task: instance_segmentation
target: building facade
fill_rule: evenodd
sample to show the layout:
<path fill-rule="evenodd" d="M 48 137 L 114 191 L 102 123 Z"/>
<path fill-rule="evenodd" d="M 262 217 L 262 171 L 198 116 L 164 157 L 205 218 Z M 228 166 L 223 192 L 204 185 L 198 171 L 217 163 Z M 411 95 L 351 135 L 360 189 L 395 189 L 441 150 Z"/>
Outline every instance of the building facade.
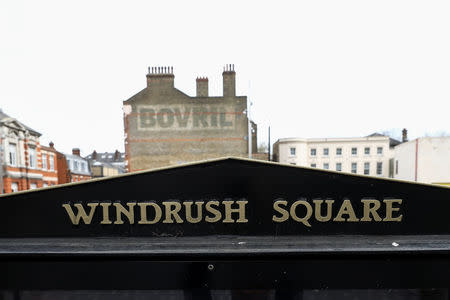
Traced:
<path fill-rule="evenodd" d="M 59 176 L 59 183 L 64 183 L 85 181 L 90 180 L 92 176 L 90 169 L 88 160 L 80 156 L 80 149 L 76 148 L 72 148 L 72 154 L 58 153 L 58 160 L 59 170 L 58 168 Z"/>
<path fill-rule="evenodd" d="M 9 116 L 0 110 L 0 193 L 8 193 L 31 189 L 57 184 L 57 169 L 55 165 L 56 153 L 53 147 L 41 147 L 39 140 L 41 134 L 16 119 Z"/>
<path fill-rule="evenodd" d="M 424 137 L 403 143 L 395 147 L 394 156 L 394 178 L 425 183 L 450 185 L 450 137 Z"/>
<path fill-rule="evenodd" d="M 369 136 L 357 138 L 320 138 L 314 139 L 286 138 L 278 140 L 273 146 L 274 156 L 273 154 L 274 161 L 288 164 L 332 170 L 364 175 L 368 175 L 384 177 L 392 177 L 392 167 L 393 147 L 401 142 L 380 134 L 373 134 Z"/>
<path fill-rule="evenodd" d="M 248 153 L 248 119 L 246 114 L 247 102 L 247 96 L 236 96 L 236 87 L 234 65 L 227 65 L 223 72 L 223 96 L 217 97 L 209 97 L 208 86 L 208 78 L 202 77 L 196 79 L 196 97 L 191 97 L 174 87 L 173 67 L 151 67 L 147 75 L 147 87 L 129 99 L 123 102 L 125 139 L 125 157 L 128 171 L 133 171 L 213 158 L 227 156 L 235 156 L 246 157 Z M 256 132 L 254 132 L 254 144 L 256 144 Z"/>
<path fill-rule="evenodd" d="M 93 178 L 101 177 L 105 177 L 117 175 L 122 174 L 126 172 L 125 159 L 125 153 L 122 153 L 117 150 L 114 152 L 109 152 L 97 153 L 94 149 L 93 153 L 89 154 L 86 158 L 88 160 Z"/>

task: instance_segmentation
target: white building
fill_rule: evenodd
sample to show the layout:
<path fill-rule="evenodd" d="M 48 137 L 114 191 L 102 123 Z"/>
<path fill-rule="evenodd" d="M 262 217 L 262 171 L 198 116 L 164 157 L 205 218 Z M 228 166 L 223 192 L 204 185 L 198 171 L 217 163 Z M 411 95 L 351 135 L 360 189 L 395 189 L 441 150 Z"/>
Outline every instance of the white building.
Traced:
<path fill-rule="evenodd" d="M 394 153 L 393 147 L 401 143 L 400 142 L 383 135 L 376 133 L 366 137 L 352 138 L 317 138 L 312 139 L 292 138 L 286 138 L 278 140 L 273 146 L 274 156 L 274 160 L 282 163 L 347 172 L 356 174 L 386 177 L 393 177 L 393 171 L 392 160 Z"/>
<path fill-rule="evenodd" d="M 434 183 L 450 185 L 450 137 L 423 137 L 407 142 L 401 144 L 395 147 L 394 158 L 394 178 L 399 179 L 414 181 L 425 183 Z"/>

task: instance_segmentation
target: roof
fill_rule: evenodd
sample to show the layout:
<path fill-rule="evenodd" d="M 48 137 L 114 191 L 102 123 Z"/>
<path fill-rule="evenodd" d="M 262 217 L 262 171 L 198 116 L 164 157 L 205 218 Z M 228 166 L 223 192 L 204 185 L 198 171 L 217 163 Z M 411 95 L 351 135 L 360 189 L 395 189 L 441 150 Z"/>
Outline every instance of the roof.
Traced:
<path fill-rule="evenodd" d="M 95 151 L 85 157 L 88 161 L 92 160 L 100 162 L 111 163 L 124 162 L 125 158 L 125 154 L 124 152 L 120 152 L 116 150 L 115 152 L 98 152 L 98 153 Z"/>
<path fill-rule="evenodd" d="M 10 126 L 13 124 L 15 124 L 15 126 L 13 125 L 13 127 L 20 129 L 24 129 L 36 135 L 41 136 L 41 134 L 35 130 L 31 128 L 14 118 L 13 118 L 6 114 L 0 109 L 0 124 L 4 124 L 6 126 Z"/>

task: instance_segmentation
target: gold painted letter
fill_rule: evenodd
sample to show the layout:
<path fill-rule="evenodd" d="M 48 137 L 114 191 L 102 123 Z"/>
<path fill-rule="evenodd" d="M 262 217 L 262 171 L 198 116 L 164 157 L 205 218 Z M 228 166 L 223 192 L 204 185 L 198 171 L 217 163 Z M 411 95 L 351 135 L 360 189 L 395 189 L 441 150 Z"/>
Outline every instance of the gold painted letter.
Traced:
<path fill-rule="evenodd" d="M 217 207 L 219 205 L 219 201 L 208 201 L 206 204 L 206 210 L 214 215 L 214 217 L 205 216 L 205 221 L 209 223 L 213 223 L 218 221 L 221 219 L 222 215 L 220 211 L 213 207 L 212 207 L 213 205 Z"/>
<path fill-rule="evenodd" d="M 282 199 L 283 198 L 277 198 L 273 205 L 274 210 L 280 213 L 281 215 L 280 217 L 273 215 L 272 221 L 280 223 L 285 221 L 289 219 L 289 215 L 288 211 L 284 208 L 280 207 L 280 205 L 284 205 L 286 207 L 288 202 Z"/>
<path fill-rule="evenodd" d="M 113 224 L 124 224 L 121 217 L 123 213 L 127 218 L 130 224 L 134 224 L 134 206 L 137 204 L 134 202 L 130 202 L 125 204 L 128 206 L 128 210 L 120 203 L 115 202 L 117 203 L 112 204 L 116 207 L 116 220 Z"/>
<path fill-rule="evenodd" d="M 190 223 L 197 223 L 201 221 L 202 219 L 202 207 L 204 203 L 203 201 L 199 201 L 195 203 L 197 207 L 197 211 L 196 213 L 197 217 L 196 218 L 192 217 L 192 210 L 191 208 L 193 203 L 192 201 L 188 201 L 183 203 L 185 207 L 186 215 L 186 220 Z"/>
<path fill-rule="evenodd" d="M 402 218 L 402 217 L 401 213 L 399 216 L 395 217 L 392 216 L 393 212 L 396 212 L 400 210 L 400 207 L 393 207 L 394 202 L 395 203 L 401 205 L 402 203 L 402 199 L 391 199 L 389 200 L 383 200 L 383 201 L 386 205 L 386 216 L 383 220 L 384 222 L 388 221 L 401 222 Z"/>
<path fill-rule="evenodd" d="M 231 214 L 234 212 L 239 214 L 239 217 L 237 221 L 236 219 L 236 223 L 247 223 L 248 221 L 245 216 L 246 216 L 246 204 L 249 202 L 245 200 L 241 200 L 237 201 L 225 201 L 221 202 L 225 205 L 225 218 L 222 223 L 234 223 L 235 221 L 231 218 Z M 237 208 L 231 208 L 231 204 L 235 203 L 239 205 L 239 207 Z"/>
<path fill-rule="evenodd" d="M 305 200 L 299 200 L 295 202 L 294 202 L 291 207 L 290 210 L 290 214 L 291 216 L 295 221 L 303 223 L 305 226 L 310 227 L 311 227 L 311 223 L 310 225 L 309 220 L 311 218 L 312 214 L 312 206 Z M 296 211 L 297 206 L 301 204 L 306 208 L 306 212 L 305 216 L 301 218 L 297 216 Z"/>
<path fill-rule="evenodd" d="M 358 222 L 359 220 L 356 216 L 350 200 L 349 199 L 345 199 L 342 204 L 340 209 L 337 215 L 333 220 L 333 221 L 338 222 L 345 222 L 343 221 L 352 222 Z M 346 219 L 343 218 L 343 215 L 348 215 L 348 218 Z"/>
<path fill-rule="evenodd" d="M 313 202 L 315 206 L 315 217 L 317 221 L 324 222 L 331 220 L 332 214 L 332 206 L 334 202 L 334 200 L 325 200 L 325 202 L 327 205 L 327 211 L 326 216 L 322 216 L 321 213 L 321 207 L 324 200 L 316 199 L 317 200 L 313 200 Z"/>
<path fill-rule="evenodd" d="M 141 202 L 137 205 L 140 206 L 140 212 L 141 218 L 139 222 L 138 220 L 138 224 L 154 224 L 160 221 L 160 220 L 162 216 L 162 211 L 160 207 L 157 203 L 151 202 Z M 153 220 L 148 220 L 147 217 L 147 207 L 149 207 L 149 206 L 153 207 L 155 211 L 155 215 Z"/>
<path fill-rule="evenodd" d="M 175 201 L 169 201 L 165 202 L 162 203 L 165 207 L 165 218 L 163 222 L 164 223 L 174 223 L 172 216 L 174 217 L 176 222 L 179 223 L 183 223 L 183 221 L 179 215 L 180 214 L 178 214 L 182 207 L 180 203 Z"/>
<path fill-rule="evenodd" d="M 378 222 L 382 220 L 377 211 L 380 208 L 381 204 L 379 200 L 373 199 L 362 199 L 361 201 L 364 205 L 364 211 L 363 218 L 361 218 L 361 221 L 372 221 L 372 219 L 369 214 L 372 214 L 373 218 L 376 222 Z M 372 208 L 371 204 L 373 204 Z"/>
<path fill-rule="evenodd" d="M 90 224 L 97 206 L 98 206 L 98 203 L 89 203 L 86 205 L 90 207 L 89 215 L 87 215 L 82 204 L 78 203 L 74 204 L 74 205 L 77 209 L 77 215 L 75 216 L 71 206 L 68 204 L 64 204 L 62 205 L 65 209 L 73 225 L 79 225 L 80 219 L 83 219 L 84 224 Z"/>

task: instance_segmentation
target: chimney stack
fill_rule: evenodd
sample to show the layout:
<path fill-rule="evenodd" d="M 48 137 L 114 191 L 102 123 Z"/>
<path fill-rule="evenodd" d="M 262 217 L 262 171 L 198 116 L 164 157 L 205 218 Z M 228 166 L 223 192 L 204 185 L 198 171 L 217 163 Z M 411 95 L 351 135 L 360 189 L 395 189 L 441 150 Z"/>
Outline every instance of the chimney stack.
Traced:
<path fill-rule="evenodd" d="M 167 88 L 173 88 L 174 86 L 174 80 L 173 67 L 169 66 L 165 66 L 163 67 L 148 67 L 148 74 L 146 75 L 147 81 L 147 87 L 152 88 L 156 88 L 160 87 Z"/>
<path fill-rule="evenodd" d="M 92 154 L 92 159 L 95 160 L 97 159 L 97 153 L 95 149 Z"/>
<path fill-rule="evenodd" d="M 234 68 L 234 64 L 227 64 L 224 68 L 224 70 L 222 74 L 223 76 L 223 96 L 226 97 L 234 97 L 236 96 L 235 83 L 235 76 L 236 74 Z"/>
<path fill-rule="evenodd" d="M 407 130 L 405 127 L 402 131 L 402 142 L 407 142 L 408 140 L 407 134 Z"/>
<path fill-rule="evenodd" d="M 206 77 L 197 77 L 196 82 L 196 96 L 199 97 L 208 97 L 208 78 Z"/>
<path fill-rule="evenodd" d="M 73 148 L 72 150 L 72 154 L 75 155 L 80 156 L 80 149 L 78 148 Z"/>
<path fill-rule="evenodd" d="M 116 149 L 115 153 L 114 154 L 114 161 L 118 161 L 120 158 L 120 152 Z"/>

